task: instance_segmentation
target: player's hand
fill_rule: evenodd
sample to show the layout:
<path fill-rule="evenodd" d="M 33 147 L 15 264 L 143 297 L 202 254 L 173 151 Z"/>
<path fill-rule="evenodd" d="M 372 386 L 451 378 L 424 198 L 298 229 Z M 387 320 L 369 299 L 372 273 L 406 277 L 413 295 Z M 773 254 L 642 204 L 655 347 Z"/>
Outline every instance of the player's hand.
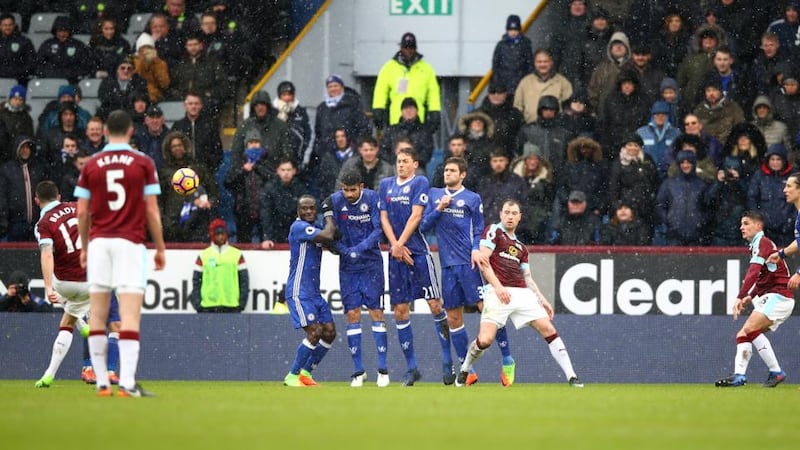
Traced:
<path fill-rule="evenodd" d="M 440 200 L 439 204 L 437 206 L 437 211 L 442 212 L 449 205 L 451 201 L 451 197 L 448 195 L 444 195 Z"/>
<path fill-rule="evenodd" d="M 483 263 L 488 263 L 488 258 L 479 251 L 477 250 L 471 250 L 471 266 L 473 269 L 480 266 Z"/>
<path fill-rule="evenodd" d="M 396 245 L 391 248 L 391 253 L 393 258 L 394 258 L 398 261 L 403 262 L 408 265 L 413 265 L 413 260 L 411 257 L 411 253 L 409 249 L 405 246 L 400 246 Z"/>
<path fill-rule="evenodd" d="M 164 269 L 166 262 L 165 255 L 165 251 L 163 250 L 156 250 L 154 259 L 155 265 L 155 270 L 159 271 Z"/>
<path fill-rule="evenodd" d="M 86 269 L 87 265 L 87 256 L 86 251 L 83 247 L 80 251 L 80 255 L 79 259 L 81 268 Z"/>
<path fill-rule="evenodd" d="M 800 288 L 800 274 L 796 273 L 794 274 L 793 274 L 788 283 L 788 288 L 793 291 L 798 289 L 799 286 Z"/>
<path fill-rule="evenodd" d="M 47 288 L 45 289 L 46 293 L 47 300 L 54 304 L 59 303 L 60 297 L 56 291 L 51 287 L 52 288 Z"/>
<path fill-rule="evenodd" d="M 260 248 L 263 249 L 268 250 L 273 248 L 275 245 L 274 241 L 270 240 L 266 240 L 262 242 L 261 241 Z"/>
<path fill-rule="evenodd" d="M 502 304 L 509 304 L 511 299 L 510 293 L 506 287 L 502 286 L 501 287 L 495 290 L 496 294 L 498 298 Z"/>
<path fill-rule="evenodd" d="M 552 306 L 549 302 L 549 301 L 543 298 L 542 297 L 542 302 L 541 304 L 547 313 L 550 320 L 554 319 L 554 310 Z"/>
<path fill-rule="evenodd" d="M 738 318 L 738 317 L 744 308 L 743 304 L 742 299 L 737 299 L 732 309 L 733 315 L 733 319 L 735 322 Z"/>
<path fill-rule="evenodd" d="M 767 259 L 767 262 L 770 263 L 776 264 L 777 263 L 781 260 L 778 252 L 772 252 Z"/>

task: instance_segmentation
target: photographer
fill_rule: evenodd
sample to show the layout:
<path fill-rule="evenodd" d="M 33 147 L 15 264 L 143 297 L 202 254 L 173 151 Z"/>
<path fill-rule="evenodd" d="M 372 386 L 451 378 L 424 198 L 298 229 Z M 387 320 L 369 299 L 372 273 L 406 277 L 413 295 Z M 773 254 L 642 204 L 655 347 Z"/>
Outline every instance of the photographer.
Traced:
<path fill-rule="evenodd" d="M 711 236 L 710 244 L 714 246 L 733 246 L 742 245 L 743 240 L 739 225 L 742 216 L 747 208 L 747 183 L 743 175 L 743 169 L 740 161 L 733 158 L 726 158 L 722 168 L 717 172 L 715 181 L 710 184 L 704 195 L 704 203 L 711 212 L 711 222 L 708 230 Z"/>
<path fill-rule="evenodd" d="M 7 294 L 0 298 L 0 312 L 52 312 L 53 308 L 51 304 L 45 301 L 45 300 L 30 293 L 29 288 L 29 278 L 24 272 L 16 271 L 10 275 Z"/>

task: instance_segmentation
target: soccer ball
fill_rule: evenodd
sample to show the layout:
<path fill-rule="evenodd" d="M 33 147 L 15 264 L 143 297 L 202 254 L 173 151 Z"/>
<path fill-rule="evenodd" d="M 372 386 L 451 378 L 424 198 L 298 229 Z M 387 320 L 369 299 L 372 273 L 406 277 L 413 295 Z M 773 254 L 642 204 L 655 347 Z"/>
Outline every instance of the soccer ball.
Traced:
<path fill-rule="evenodd" d="M 172 177 L 172 186 L 176 192 L 182 195 L 190 195 L 196 191 L 200 181 L 195 171 L 190 168 L 181 168 L 176 171 Z"/>

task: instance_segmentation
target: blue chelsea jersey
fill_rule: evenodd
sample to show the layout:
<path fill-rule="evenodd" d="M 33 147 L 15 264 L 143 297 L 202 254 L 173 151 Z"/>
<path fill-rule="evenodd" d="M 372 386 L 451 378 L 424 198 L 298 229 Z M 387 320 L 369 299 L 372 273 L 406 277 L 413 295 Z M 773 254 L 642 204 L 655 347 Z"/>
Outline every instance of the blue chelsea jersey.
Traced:
<path fill-rule="evenodd" d="M 340 257 L 340 270 L 353 271 L 373 270 L 383 262 L 379 245 L 382 234 L 377 192 L 367 189 L 363 189 L 360 197 L 355 203 L 351 203 L 346 199 L 341 191 L 336 192 L 329 198 L 331 211 L 335 226 L 341 232 L 342 237 L 339 243 L 340 248 L 345 247 L 353 253 L 357 254 L 357 258 L 350 258 Z"/>
<path fill-rule="evenodd" d="M 441 264 L 444 267 L 466 264 L 471 264 L 471 250 L 479 250 L 479 244 L 484 227 L 482 199 L 478 194 L 463 187 L 457 191 L 451 192 L 444 188 L 432 188 L 429 195 L 430 199 L 426 209 L 421 228 L 422 232 L 427 232 L 435 226 Z M 451 202 L 441 213 L 436 208 L 445 194 L 451 196 Z"/>
<path fill-rule="evenodd" d="M 386 211 L 396 238 L 400 237 L 412 212 L 412 206 L 426 206 L 428 202 L 429 181 L 424 176 L 414 176 L 400 183 L 396 176 L 384 178 L 380 184 L 379 193 L 380 211 Z M 412 254 L 427 254 L 430 250 L 423 234 L 419 228 L 411 235 L 406 245 Z"/>
<path fill-rule="evenodd" d="M 320 275 L 322 251 L 322 246 L 312 241 L 321 231 L 317 226 L 297 218 L 291 227 L 289 234 L 290 256 L 290 272 L 286 287 L 285 299 L 295 298 L 306 299 L 320 296 Z"/>

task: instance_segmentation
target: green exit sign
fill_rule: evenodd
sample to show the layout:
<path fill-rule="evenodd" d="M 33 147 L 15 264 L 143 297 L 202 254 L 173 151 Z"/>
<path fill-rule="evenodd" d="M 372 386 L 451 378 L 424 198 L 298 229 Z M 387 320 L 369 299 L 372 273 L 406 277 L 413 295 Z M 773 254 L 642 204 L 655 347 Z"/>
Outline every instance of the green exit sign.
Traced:
<path fill-rule="evenodd" d="M 389 0 L 389 7 L 390 15 L 452 15 L 452 0 Z"/>

